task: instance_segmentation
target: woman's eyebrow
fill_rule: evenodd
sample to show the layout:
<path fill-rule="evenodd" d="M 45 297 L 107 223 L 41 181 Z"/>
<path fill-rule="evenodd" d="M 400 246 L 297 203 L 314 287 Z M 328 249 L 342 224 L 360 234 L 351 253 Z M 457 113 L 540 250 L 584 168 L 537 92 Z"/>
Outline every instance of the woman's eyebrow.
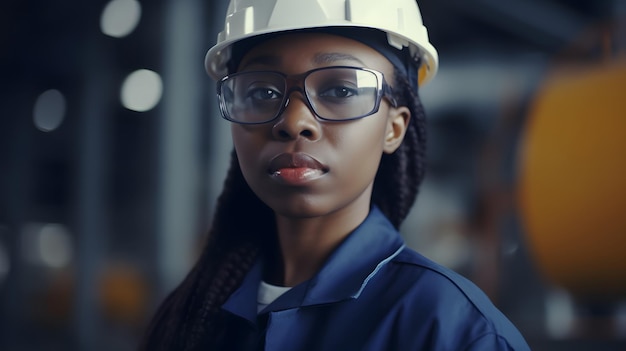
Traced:
<path fill-rule="evenodd" d="M 341 53 L 332 52 L 330 53 L 319 53 L 314 56 L 313 61 L 316 64 L 326 64 L 333 63 L 337 61 L 354 61 L 362 65 L 366 65 L 360 60 L 351 54 Z"/>
<path fill-rule="evenodd" d="M 248 66 L 255 65 L 275 66 L 279 66 L 282 60 L 278 57 L 273 55 L 260 55 L 262 56 L 257 56 L 250 59 L 244 62 L 240 67 L 240 69 L 242 69 Z"/>
<path fill-rule="evenodd" d="M 346 53 L 331 52 L 329 53 L 318 53 L 313 56 L 312 62 L 319 65 L 330 64 L 339 61 L 353 61 L 361 65 L 365 65 L 361 60 L 354 56 Z M 244 62 L 240 67 L 240 70 L 248 66 L 256 65 L 273 66 L 275 67 L 280 65 L 281 61 L 280 57 L 273 55 L 259 55 L 261 56 L 256 56 Z"/>

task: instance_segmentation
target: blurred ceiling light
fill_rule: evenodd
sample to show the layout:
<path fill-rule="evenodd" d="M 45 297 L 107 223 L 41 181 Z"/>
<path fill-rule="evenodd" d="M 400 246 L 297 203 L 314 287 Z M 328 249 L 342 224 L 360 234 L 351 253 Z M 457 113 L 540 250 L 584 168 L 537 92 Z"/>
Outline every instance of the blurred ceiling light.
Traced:
<path fill-rule="evenodd" d="M 152 71 L 144 69 L 140 69 L 130 74 L 125 80 L 122 86 L 121 93 L 121 99 L 123 106 L 130 110 L 141 112 L 148 111 L 158 104 L 162 96 L 163 84 L 160 76 L 156 73 Z"/>
<path fill-rule="evenodd" d="M 43 265 L 49 268 L 62 268 L 68 265 L 73 258 L 74 251 L 69 231 L 64 225 L 56 223 L 26 223 L 22 229 L 21 246 L 24 259 L 29 263 L 35 265 Z"/>
<path fill-rule="evenodd" d="M 46 132 L 50 132 L 58 128 L 64 119 L 66 111 L 66 100 L 62 93 L 54 89 L 43 92 L 36 100 L 33 113 L 33 120 L 36 127 L 40 130 Z"/>
<path fill-rule="evenodd" d="M 547 294 L 545 303 L 546 311 L 546 326 L 548 335 L 552 338 L 559 339 L 567 337 L 572 330 L 575 313 L 572 299 L 568 293 L 562 290 L 554 290 Z"/>
<path fill-rule="evenodd" d="M 39 256 L 42 263 L 51 268 L 61 268 L 67 266 L 72 259 L 73 253 L 73 248 L 69 232 L 66 227 L 60 224 L 51 223 L 43 226 L 39 232 L 38 241 Z"/>
<path fill-rule="evenodd" d="M 141 6 L 138 1 L 132 0 L 111 0 L 105 7 L 102 13 L 100 21 L 100 26 L 103 33 L 111 37 L 120 38 L 127 36 L 136 28 L 141 16 Z"/>

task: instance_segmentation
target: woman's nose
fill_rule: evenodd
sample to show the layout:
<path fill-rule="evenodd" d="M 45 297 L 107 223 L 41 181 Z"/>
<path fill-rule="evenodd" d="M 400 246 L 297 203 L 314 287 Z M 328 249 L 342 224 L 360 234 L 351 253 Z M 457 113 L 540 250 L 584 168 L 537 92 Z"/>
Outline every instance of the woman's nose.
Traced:
<path fill-rule="evenodd" d="M 301 137 L 313 141 L 319 139 L 321 132 L 320 122 L 310 108 L 301 92 L 295 91 L 290 95 L 286 106 L 277 120 L 272 129 L 272 133 L 275 138 L 281 140 L 293 140 Z"/>

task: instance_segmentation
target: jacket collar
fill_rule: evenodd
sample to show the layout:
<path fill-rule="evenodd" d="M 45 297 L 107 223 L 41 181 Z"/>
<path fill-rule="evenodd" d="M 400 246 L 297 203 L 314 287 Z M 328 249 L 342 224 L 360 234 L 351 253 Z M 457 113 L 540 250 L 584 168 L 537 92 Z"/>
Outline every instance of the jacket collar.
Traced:
<path fill-rule="evenodd" d="M 339 246 L 331 255 L 317 275 L 311 279 L 296 286 L 281 296 L 262 312 L 276 311 L 300 307 L 332 303 L 357 298 L 365 287 L 372 276 L 384 265 L 393 259 L 404 247 L 404 243 L 398 232 L 378 208 L 374 206 L 367 217 Z M 256 305 L 258 288 L 262 277 L 262 260 L 259 260 L 248 273 L 241 285 L 231 296 L 223 306 L 225 310 L 244 318 L 252 322 L 256 321 L 257 314 Z"/>

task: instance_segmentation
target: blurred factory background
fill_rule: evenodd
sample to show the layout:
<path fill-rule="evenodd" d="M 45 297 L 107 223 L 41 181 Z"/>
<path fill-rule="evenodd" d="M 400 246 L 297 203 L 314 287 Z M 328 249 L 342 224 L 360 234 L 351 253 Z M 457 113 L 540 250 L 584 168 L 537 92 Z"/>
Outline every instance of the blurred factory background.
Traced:
<path fill-rule="evenodd" d="M 203 70 L 203 57 L 222 23 L 227 1 L 175 0 L 50 1 L 4 0 L 0 6 L 0 350 L 133 350 L 143 326 L 159 301 L 182 279 L 201 247 L 226 170 L 226 161 L 230 151 L 229 126 L 217 113 L 212 83 Z M 442 62 L 438 77 L 420 92 L 429 116 L 429 171 L 414 211 L 401 229 L 409 245 L 474 280 L 519 327 L 534 350 L 626 350 L 626 0 L 420 0 L 422 16 Z"/>

